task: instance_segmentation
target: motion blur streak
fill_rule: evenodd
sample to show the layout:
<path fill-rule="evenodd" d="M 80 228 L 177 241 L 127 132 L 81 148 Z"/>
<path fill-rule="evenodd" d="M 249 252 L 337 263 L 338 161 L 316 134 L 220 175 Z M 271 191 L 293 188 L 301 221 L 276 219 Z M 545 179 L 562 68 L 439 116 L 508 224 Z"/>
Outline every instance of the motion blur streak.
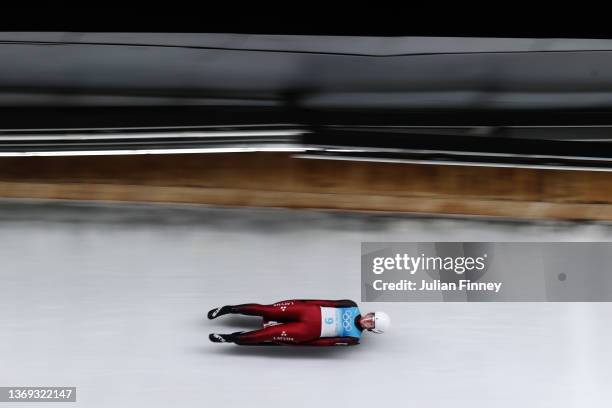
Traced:
<path fill-rule="evenodd" d="M 323 400 L 327 406 L 369 407 L 401 400 L 405 406 L 432 407 L 448 401 L 454 407 L 565 407 L 592 406 L 612 398 L 610 387 L 612 304 L 530 303 L 503 304 L 419 303 L 362 304 L 362 310 L 385 308 L 395 323 L 388 336 L 365 336 L 360 347 L 327 349 L 224 347 L 207 342 L 209 331 L 238 331 L 248 320 L 205 321 L 204 312 L 213 306 L 250 301 L 272 302 L 285 298 L 359 298 L 360 241 L 448 240 L 453 241 L 612 241 L 612 227 L 607 224 L 500 222 L 282 210 L 224 209 L 183 206 L 114 205 L 6 201 L 0 204 L 1 275 L 0 296 L 0 385 L 53 384 L 78 386 L 79 404 L 90 407 L 177 406 L 186 407 L 250 405 L 264 397 L 268 407 L 309 407 Z M 360 392 L 360 386 L 374 386 L 389 399 L 383 402 L 371 392 Z"/>

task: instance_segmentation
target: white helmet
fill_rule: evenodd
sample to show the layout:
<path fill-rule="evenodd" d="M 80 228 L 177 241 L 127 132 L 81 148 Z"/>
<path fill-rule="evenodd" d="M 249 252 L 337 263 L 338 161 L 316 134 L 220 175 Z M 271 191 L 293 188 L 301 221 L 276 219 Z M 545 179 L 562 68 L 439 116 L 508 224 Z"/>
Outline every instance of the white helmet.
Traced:
<path fill-rule="evenodd" d="M 383 333 L 389 329 L 390 325 L 390 317 L 384 312 L 378 311 L 374 313 L 374 328 L 369 331 L 371 331 L 378 334 Z"/>

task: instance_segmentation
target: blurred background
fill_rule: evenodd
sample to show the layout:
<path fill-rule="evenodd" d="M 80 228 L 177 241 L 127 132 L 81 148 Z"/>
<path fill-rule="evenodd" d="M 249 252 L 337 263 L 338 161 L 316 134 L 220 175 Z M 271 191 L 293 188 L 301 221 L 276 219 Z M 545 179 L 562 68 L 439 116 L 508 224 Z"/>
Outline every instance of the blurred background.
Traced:
<path fill-rule="evenodd" d="M 412 37 L 373 37 L 240 34 L 36 32 L 2 32 L 0 42 L 0 197 L 162 202 L 487 216 L 532 219 L 609 220 L 612 110 L 612 39 L 571 39 Z"/>

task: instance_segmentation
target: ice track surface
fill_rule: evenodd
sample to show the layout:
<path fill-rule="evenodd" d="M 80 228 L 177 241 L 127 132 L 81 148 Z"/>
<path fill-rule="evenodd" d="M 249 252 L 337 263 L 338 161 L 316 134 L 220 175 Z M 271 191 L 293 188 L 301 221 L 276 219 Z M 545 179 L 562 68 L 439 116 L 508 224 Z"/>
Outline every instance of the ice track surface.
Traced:
<path fill-rule="evenodd" d="M 208 332 L 231 332 L 258 321 L 246 318 L 205 320 L 205 312 L 214 306 L 252 301 L 268 303 L 287 298 L 359 298 L 360 241 L 458 240 L 497 241 L 612 241 L 612 227 L 604 224 L 534 223 L 284 210 L 224 209 L 202 207 L 7 201 L 0 203 L 0 386 L 54 385 L 78 387 L 76 406 L 91 407 L 307 407 L 318 406 L 354 407 L 393 406 L 416 407 L 608 407 L 612 397 L 612 323 L 612 305 L 601 303 L 415 303 L 361 304 L 363 311 L 385 309 L 394 321 L 389 335 L 365 335 L 360 346 L 349 348 L 318 349 L 243 347 L 209 343 Z"/>

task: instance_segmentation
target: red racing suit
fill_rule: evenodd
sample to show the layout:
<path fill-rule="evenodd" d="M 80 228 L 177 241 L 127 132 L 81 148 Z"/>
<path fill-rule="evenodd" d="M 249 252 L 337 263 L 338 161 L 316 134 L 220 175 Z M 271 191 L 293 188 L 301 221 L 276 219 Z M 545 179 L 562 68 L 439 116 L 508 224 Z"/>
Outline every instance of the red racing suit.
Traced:
<path fill-rule="evenodd" d="M 263 329 L 235 334 L 234 343 L 241 345 L 286 344 L 321 346 L 344 345 L 354 345 L 359 343 L 359 337 L 362 330 L 358 323 L 360 316 L 356 303 L 350 300 L 286 300 L 271 305 L 251 304 L 243 304 L 232 307 L 232 313 L 254 316 L 261 316 L 263 320 Z M 338 316 L 338 323 L 339 331 L 335 329 L 335 316 Z"/>

